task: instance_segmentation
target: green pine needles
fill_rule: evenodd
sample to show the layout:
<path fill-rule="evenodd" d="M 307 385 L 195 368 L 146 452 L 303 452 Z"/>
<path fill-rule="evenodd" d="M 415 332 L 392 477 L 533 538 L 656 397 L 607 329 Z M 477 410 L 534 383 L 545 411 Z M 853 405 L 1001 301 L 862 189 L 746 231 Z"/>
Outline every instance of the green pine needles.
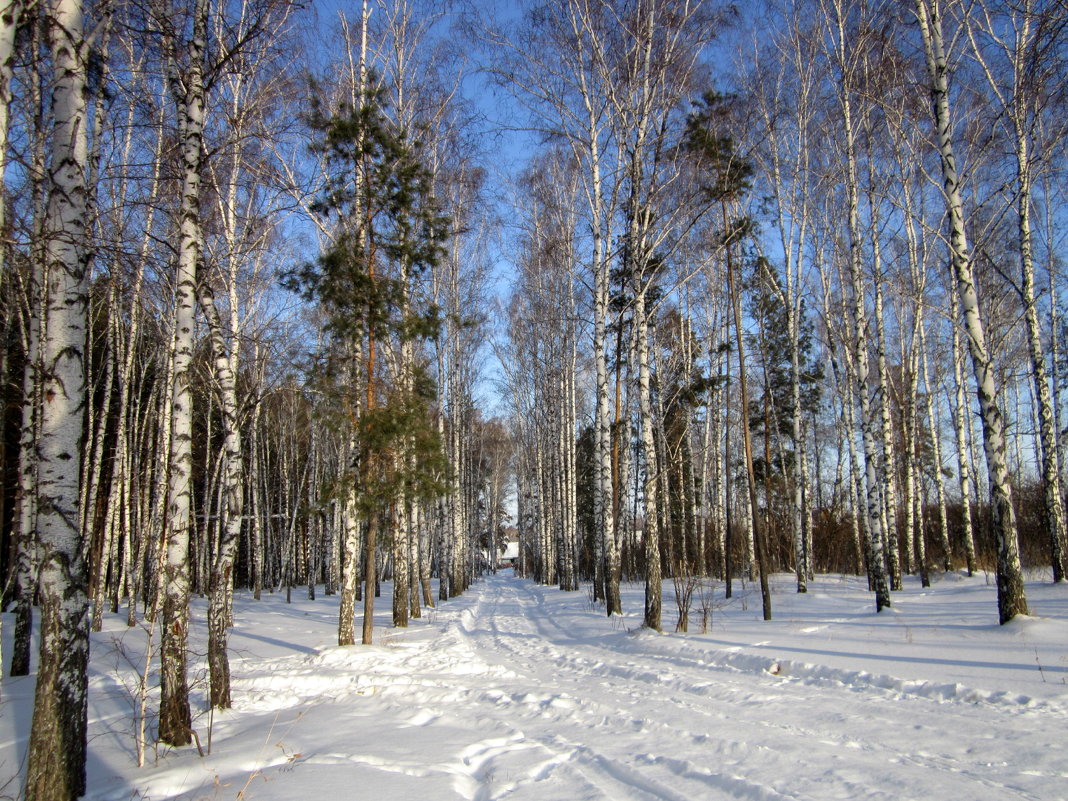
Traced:
<path fill-rule="evenodd" d="M 440 495 L 444 490 L 445 462 L 433 411 L 438 394 L 420 345 L 439 336 L 440 310 L 428 300 L 421 281 L 442 259 L 450 225 L 435 198 L 433 176 L 422 161 L 422 145 L 388 118 L 385 99 L 381 91 L 369 91 L 358 108 L 344 102 L 327 115 L 317 86 L 312 85 L 314 101 L 307 122 L 318 137 L 310 148 L 326 168 L 326 184 L 311 209 L 334 226 L 334 240 L 317 260 L 286 276 L 286 285 L 321 305 L 325 346 L 319 351 L 317 378 L 322 416 L 352 443 L 349 462 L 328 494 L 346 494 L 355 481 L 357 507 L 364 517 L 387 514 L 393 504 Z"/>

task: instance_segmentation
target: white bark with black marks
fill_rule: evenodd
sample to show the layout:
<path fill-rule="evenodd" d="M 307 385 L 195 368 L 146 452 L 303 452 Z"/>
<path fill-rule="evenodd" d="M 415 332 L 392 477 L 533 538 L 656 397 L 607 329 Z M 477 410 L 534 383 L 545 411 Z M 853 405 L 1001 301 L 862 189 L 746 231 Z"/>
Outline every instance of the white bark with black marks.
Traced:
<path fill-rule="evenodd" d="M 87 577 L 80 526 L 80 464 L 86 400 L 84 361 L 88 291 L 86 104 L 87 66 L 81 0 L 52 0 L 47 6 L 48 42 L 52 59 L 50 106 L 53 123 L 47 179 L 48 193 L 45 233 L 45 318 L 41 349 L 42 404 L 38 442 L 37 533 L 41 551 L 39 580 L 40 614 L 40 653 L 26 773 L 25 798 L 29 801 L 74 800 L 86 790 L 87 677 L 89 650 Z"/>
<path fill-rule="evenodd" d="M 233 580 L 233 569 L 242 528 L 244 493 L 244 463 L 236 377 L 231 368 L 232 362 L 213 294 L 206 278 L 199 282 L 198 300 L 207 322 L 223 426 L 222 466 L 223 474 L 223 524 L 209 579 L 208 650 L 210 703 L 213 707 L 230 708 L 230 676 L 226 631 L 229 621 L 229 593 Z"/>
<path fill-rule="evenodd" d="M 951 261 L 972 363 L 983 428 L 984 449 L 986 458 L 993 532 L 997 554 L 997 581 L 999 620 L 1004 623 L 1028 611 L 1018 547 L 1016 523 L 1007 463 L 1004 420 L 998 405 L 993 366 L 987 347 L 969 246 L 965 228 L 965 218 L 953 145 L 953 129 L 950 111 L 946 61 L 938 0 L 916 0 L 916 14 L 923 40 L 948 220 Z"/>
<path fill-rule="evenodd" d="M 164 561 L 159 740 L 178 747 L 190 743 L 192 736 L 187 669 L 187 646 L 189 619 L 189 560 L 192 496 L 192 365 L 195 336 L 197 277 L 202 268 L 204 242 L 200 221 L 200 200 L 204 155 L 205 98 L 204 61 L 206 53 L 209 0 L 196 0 L 193 10 L 193 34 L 186 46 L 188 58 L 183 70 L 178 64 L 180 44 L 168 36 L 169 81 L 178 119 L 182 180 L 179 213 L 175 296 L 174 367 L 171 399 L 172 409 L 167 510 L 166 556 Z"/>
<path fill-rule="evenodd" d="M 848 271 L 852 294 L 853 362 L 856 392 L 859 398 L 864 456 L 868 544 L 868 567 L 870 584 L 875 594 L 876 610 L 880 611 L 891 604 L 885 564 L 883 514 L 879 464 L 877 452 L 878 401 L 869 385 L 868 323 L 862 263 L 856 133 L 853 117 L 852 54 L 848 53 L 843 8 L 835 4 L 834 48 L 841 79 L 839 103 L 842 115 L 844 144 L 847 171 L 846 180 L 848 237 Z"/>

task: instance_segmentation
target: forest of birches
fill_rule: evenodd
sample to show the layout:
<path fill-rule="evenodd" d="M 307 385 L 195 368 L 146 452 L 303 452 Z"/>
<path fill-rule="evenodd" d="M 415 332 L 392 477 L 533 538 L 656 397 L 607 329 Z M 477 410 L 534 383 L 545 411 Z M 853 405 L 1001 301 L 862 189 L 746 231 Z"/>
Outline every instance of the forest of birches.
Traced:
<path fill-rule="evenodd" d="M 517 575 L 589 594 L 609 614 L 620 613 L 620 582 L 645 582 L 644 625 L 685 629 L 694 587 L 759 586 L 765 618 L 773 614 L 768 574 L 792 573 L 799 593 L 816 572 L 866 573 L 878 611 L 908 584 L 950 570 L 993 572 L 1001 623 L 1028 612 L 1023 572 L 1064 579 L 1064 294 L 1068 8 L 1062 0 L 773 0 L 735 5 L 697 0 L 542 0 L 517 9 L 427 0 L 0 0 L 0 259 L 0 372 L 3 407 L 0 578 L 15 645 L 3 662 L 10 676 L 29 672 L 32 626 L 41 625 L 36 694 L 24 798 L 73 800 L 85 790 L 87 634 L 111 614 L 144 628 L 159 669 L 158 708 L 142 711 L 142 737 L 177 746 L 191 742 L 189 599 L 207 597 L 209 703 L 230 706 L 227 636 L 233 592 L 339 595 L 338 644 L 372 641 L 372 609 L 382 581 L 393 581 L 393 623 L 399 627 L 496 568 L 509 532 L 518 532 Z"/>

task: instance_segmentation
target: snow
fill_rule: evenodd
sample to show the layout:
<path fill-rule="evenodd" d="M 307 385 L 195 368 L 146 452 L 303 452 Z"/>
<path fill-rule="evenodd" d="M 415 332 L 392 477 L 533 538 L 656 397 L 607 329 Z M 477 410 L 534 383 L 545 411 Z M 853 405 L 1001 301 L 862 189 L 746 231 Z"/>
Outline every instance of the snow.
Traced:
<path fill-rule="evenodd" d="M 1031 581 L 1027 588 L 1033 616 L 998 627 L 993 577 L 949 574 L 925 590 L 911 580 L 879 616 L 862 579 L 821 575 L 799 596 L 787 575 L 774 577 L 774 621 L 762 622 L 758 591 L 735 584 L 735 598 L 724 600 L 722 583 L 708 597 L 711 627 L 701 630 L 700 591 L 696 594 L 689 635 L 641 631 L 641 586 L 624 587 L 625 617 L 605 618 L 586 592 L 564 593 L 501 572 L 400 630 L 389 628 L 389 584 L 377 604 L 376 646 L 336 647 L 337 596 L 292 602 L 274 594 L 259 602 L 239 593 L 231 642 L 235 709 L 194 721 L 206 756 L 191 748 L 149 750 L 147 767 L 135 767 L 132 712 L 146 635 L 124 626 L 124 615 L 106 616 L 105 631 L 93 635 L 90 689 L 89 800 L 361 798 L 495 800 L 682 799 L 1051 799 L 1068 797 L 1068 759 L 1062 745 L 1068 726 L 1068 586 Z M 32 703 L 33 678 L 4 678 L 0 706 L 0 798 L 17 796 Z M 194 706 L 205 709 L 205 603 L 195 603 L 192 641 Z M 674 625 L 674 589 L 665 581 L 665 631 Z"/>

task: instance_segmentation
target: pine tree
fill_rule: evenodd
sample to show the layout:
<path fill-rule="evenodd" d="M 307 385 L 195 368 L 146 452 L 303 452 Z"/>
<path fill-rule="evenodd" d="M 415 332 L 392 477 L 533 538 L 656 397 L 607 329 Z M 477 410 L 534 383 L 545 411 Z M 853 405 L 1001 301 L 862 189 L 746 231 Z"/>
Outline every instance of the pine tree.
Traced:
<path fill-rule="evenodd" d="M 322 157 L 329 170 L 329 184 L 313 209 L 324 218 L 337 223 L 333 246 L 291 278 L 290 285 L 322 303 L 328 317 L 327 329 L 337 351 L 323 355 L 322 368 L 342 397 L 344 413 L 332 419 L 346 429 L 351 443 L 350 463 L 336 489 L 364 522 L 365 576 L 363 643 L 371 643 L 377 535 L 385 523 L 398 518 L 396 504 L 416 501 L 438 493 L 443 469 L 440 443 L 430 410 L 437 391 L 424 369 L 404 359 L 404 375 L 387 376 L 380 365 L 380 350 L 393 341 L 404 343 L 437 336 L 438 310 L 419 307 L 412 298 L 412 281 L 440 260 L 447 226 L 433 198 L 432 178 L 420 159 L 420 145 L 409 140 L 409 131 L 398 131 L 386 117 L 382 93 L 366 88 L 359 108 L 344 102 L 330 115 L 316 102 L 308 120 L 318 137 L 312 149 Z M 341 620 L 339 644 L 351 643 L 351 623 Z M 354 567 L 351 537 L 345 559 Z"/>
<path fill-rule="evenodd" d="M 756 457 L 754 466 L 757 473 L 765 478 L 765 484 L 795 499 L 797 494 L 789 488 L 807 490 L 803 467 L 805 458 L 803 435 L 795 424 L 795 388 L 798 393 L 797 408 L 806 417 L 815 414 L 820 406 L 820 389 L 824 376 L 822 366 L 814 360 L 813 322 L 806 317 L 803 300 L 799 305 L 796 322 L 790 313 L 772 265 L 764 257 L 756 257 L 750 283 L 750 314 L 759 324 L 754 344 L 761 357 L 765 377 L 760 396 L 751 401 L 749 409 L 749 424 L 754 434 L 764 437 L 774 458 Z M 803 524 L 794 531 L 795 560 L 799 591 L 804 591 L 811 562 L 806 528 Z M 764 502 L 771 508 L 773 499 L 767 497 Z M 795 378 L 795 355 L 798 367 Z"/>
<path fill-rule="evenodd" d="M 753 223 L 747 218 L 732 218 L 728 213 L 728 203 L 743 195 L 749 188 L 753 170 L 752 163 L 737 151 L 735 141 L 723 130 L 731 99 L 717 93 L 711 92 L 705 94 L 689 120 L 687 146 L 701 170 L 703 192 L 711 204 L 719 207 L 722 224 L 720 236 L 727 276 L 728 292 L 733 313 L 739 372 L 739 385 L 742 408 L 749 407 L 747 369 L 741 319 L 741 286 L 736 274 L 735 249 L 740 241 L 751 233 Z M 770 620 L 772 615 L 771 596 L 768 575 L 770 568 L 767 559 L 767 533 L 761 524 L 758 511 L 755 469 L 750 429 L 743 425 L 743 440 L 748 487 L 749 509 L 754 529 L 754 542 L 761 590 L 764 620 Z"/>

